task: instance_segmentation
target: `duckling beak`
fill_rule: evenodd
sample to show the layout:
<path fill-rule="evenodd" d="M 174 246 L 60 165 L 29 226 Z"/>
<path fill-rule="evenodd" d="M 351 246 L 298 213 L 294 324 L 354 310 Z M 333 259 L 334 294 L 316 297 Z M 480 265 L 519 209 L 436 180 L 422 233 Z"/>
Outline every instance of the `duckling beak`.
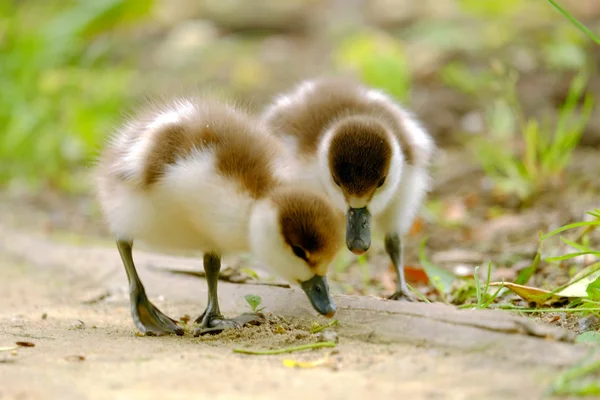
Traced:
<path fill-rule="evenodd" d="M 366 207 L 361 208 L 349 208 L 349 209 L 346 215 L 346 243 L 349 250 L 358 255 L 361 255 L 369 249 L 371 242 L 371 232 L 370 228 L 371 220 L 371 215 Z"/>
<path fill-rule="evenodd" d="M 327 281 L 325 277 L 316 275 L 310 279 L 301 283 L 301 287 L 305 292 L 314 308 L 321 314 L 329 318 L 333 317 L 336 311 L 336 308 L 330 295 Z"/>

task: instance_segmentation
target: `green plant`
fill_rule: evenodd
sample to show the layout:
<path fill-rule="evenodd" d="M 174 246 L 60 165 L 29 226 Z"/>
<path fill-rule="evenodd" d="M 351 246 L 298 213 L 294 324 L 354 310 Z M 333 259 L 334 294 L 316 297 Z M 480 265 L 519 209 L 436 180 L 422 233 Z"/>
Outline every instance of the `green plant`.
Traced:
<path fill-rule="evenodd" d="M 526 119 L 521 109 L 516 92 L 517 75 L 513 72 L 506 72 L 502 67 L 496 66 L 498 73 L 505 75 L 504 81 L 499 81 L 499 89 L 500 95 L 488 111 L 487 120 L 489 128 L 489 137 L 475 139 L 473 146 L 474 153 L 487 175 L 498 190 L 504 193 L 516 193 L 522 200 L 527 201 L 548 187 L 558 183 L 570 159 L 573 151 L 579 143 L 581 136 L 593 109 L 593 100 L 591 94 L 585 92 L 587 77 L 584 73 L 578 74 L 572 82 L 566 99 L 559 109 L 558 118 L 553 131 L 547 121 L 541 124 L 537 119 L 531 118 Z M 576 110 L 582 101 L 581 111 Z"/>
<path fill-rule="evenodd" d="M 252 311 L 256 313 L 260 312 L 265 308 L 260 306 L 262 302 L 262 299 L 259 295 L 249 294 L 245 296 L 245 299 L 248 304 L 252 310 Z"/>
<path fill-rule="evenodd" d="M 569 303 L 564 308 L 556 308 L 522 307 L 505 304 L 500 307 L 504 309 L 517 310 L 521 312 L 563 312 L 578 313 L 583 315 L 590 314 L 600 315 L 600 262 L 595 262 L 581 269 L 566 283 L 557 287 L 550 291 L 524 286 L 520 287 L 521 292 L 520 296 L 524 297 L 526 293 L 539 304 L 548 304 L 547 301 L 551 299 L 558 299 L 561 304 L 565 298 Z M 562 262 L 586 255 L 600 256 L 600 252 L 589 244 L 588 234 L 600 226 L 600 210 L 595 210 L 587 213 L 595 219 L 588 221 L 584 221 L 566 225 L 540 236 L 540 248 L 532 264 L 532 269 L 538 267 L 542 258 L 546 263 Z M 549 257 L 541 257 L 541 250 L 545 242 L 552 237 L 568 230 L 581 228 L 574 241 L 561 236 L 560 238 L 563 243 L 577 250 L 564 255 Z M 526 283 L 529 277 L 524 277 L 521 284 Z M 534 272 L 530 271 L 527 275 Z"/>
<path fill-rule="evenodd" d="M 324 325 L 322 325 L 317 321 L 313 321 L 311 328 L 311 334 L 314 334 L 322 331 L 333 326 L 339 325 L 338 324 L 338 320 L 336 319 Z"/>
<path fill-rule="evenodd" d="M 491 296 L 488 292 L 490 282 L 491 274 L 491 263 L 488 263 L 488 267 L 487 274 L 486 283 L 483 288 L 478 274 L 479 267 L 476 267 L 474 273 L 474 277 L 476 292 L 477 303 L 476 306 L 477 309 L 483 309 L 488 308 L 491 303 L 495 301 L 503 287 L 499 287 Z"/>
<path fill-rule="evenodd" d="M 107 0 L 96 2 L 3 2 L 0 6 L 0 84 L 2 90 L 0 97 L 0 125 L 2 129 L 0 136 L 0 185 L 16 180 L 34 188 L 46 184 L 63 189 L 74 189 L 78 178 L 75 171 L 89 165 L 100 144 L 109 134 L 122 110 L 135 69 L 122 63 L 117 64 L 112 60 L 113 54 L 112 48 L 118 39 L 118 30 L 148 15 L 152 2 L 135 2 L 123 0 Z"/>

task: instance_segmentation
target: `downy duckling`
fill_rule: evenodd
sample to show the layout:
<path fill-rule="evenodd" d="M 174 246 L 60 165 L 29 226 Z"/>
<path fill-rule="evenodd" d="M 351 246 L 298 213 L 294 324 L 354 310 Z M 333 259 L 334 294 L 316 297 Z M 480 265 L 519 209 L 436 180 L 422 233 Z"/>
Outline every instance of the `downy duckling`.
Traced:
<path fill-rule="evenodd" d="M 207 330 L 241 326 L 240 321 L 224 319 L 219 309 L 217 286 L 222 254 L 250 252 L 291 283 L 300 285 L 318 312 L 330 318 L 336 310 L 329 293 L 325 272 L 340 246 L 343 215 L 323 196 L 287 186 L 281 179 L 280 169 L 285 166 L 280 144 L 257 119 L 232 105 L 191 97 L 149 106 L 121 128 L 104 149 L 98 162 L 97 191 L 105 219 L 114 235 L 128 278 L 130 289 L 131 311 L 136 327 L 146 335 L 183 334 L 183 329 L 150 302 L 136 270 L 132 256 L 133 241 L 140 241 L 157 250 L 202 252 L 208 287 L 208 303 L 206 309 L 196 321 L 200 326 L 193 332 L 196 336 Z"/>
<path fill-rule="evenodd" d="M 390 298 L 412 300 L 404 278 L 402 237 L 410 228 L 429 186 L 428 168 L 434 147 L 432 138 L 410 113 L 381 91 L 366 87 L 358 82 L 343 78 L 320 78 L 306 81 L 289 92 L 279 96 L 265 109 L 262 120 L 283 140 L 296 163 L 292 173 L 298 183 L 326 192 L 338 208 L 346 213 L 346 245 L 354 254 L 361 254 L 369 249 L 371 242 L 371 213 L 374 217 L 375 227 L 385 234 L 385 249 L 395 268 L 397 276 L 397 290 Z"/>

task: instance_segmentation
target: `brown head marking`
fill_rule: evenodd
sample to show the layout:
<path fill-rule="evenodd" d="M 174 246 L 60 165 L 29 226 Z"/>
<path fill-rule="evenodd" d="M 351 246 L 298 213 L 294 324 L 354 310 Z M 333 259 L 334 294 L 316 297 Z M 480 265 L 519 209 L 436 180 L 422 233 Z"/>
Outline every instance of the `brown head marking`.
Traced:
<path fill-rule="evenodd" d="M 345 194 L 359 197 L 363 197 L 371 194 L 384 182 L 389 170 L 392 156 L 392 147 L 384 126 L 375 119 L 363 117 L 349 117 L 334 126 L 334 133 L 331 142 L 328 156 L 329 166 L 335 183 L 340 186 Z"/>
<path fill-rule="evenodd" d="M 317 150 L 319 141 L 332 122 L 351 116 L 363 116 L 375 119 L 384 123 L 398 139 L 406 163 L 413 165 L 414 159 L 414 146 L 407 134 L 400 118 L 394 110 L 386 103 L 378 102 L 374 103 L 365 97 L 365 88 L 359 83 L 352 79 L 342 78 L 323 78 L 313 80 L 313 88 L 305 95 L 303 99 L 289 105 L 283 106 L 271 114 L 267 122 L 276 134 L 284 133 L 296 137 L 299 145 L 299 151 L 304 154 L 314 154 Z"/>
<path fill-rule="evenodd" d="M 274 192 L 272 198 L 278 207 L 281 232 L 284 240 L 298 257 L 303 259 L 316 274 L 322 276 L 326 274 L 328 265 L 339 249 L 342 237 L 343 213 L 337 210 L 325 199 L 318 195 L 304 191 L 300 191 L 290 188 L 283 188 Z"/>

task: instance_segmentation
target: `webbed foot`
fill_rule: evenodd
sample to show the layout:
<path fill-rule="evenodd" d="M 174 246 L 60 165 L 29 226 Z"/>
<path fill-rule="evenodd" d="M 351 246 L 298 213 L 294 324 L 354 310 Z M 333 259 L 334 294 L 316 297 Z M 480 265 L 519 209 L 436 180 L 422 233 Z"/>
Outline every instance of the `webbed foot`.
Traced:
<path fill-rule="evenodd" d="M 195 323 L 199 325 L 193 329 L 193 334 L 195 337 L 206 334 L 216 334 L 228 329 L 239 329 L 246 325 L 258 325 L 263 322 L 263 318 L 260 315 L 252 313 L 246 313 L 232 319 L 227 319 L 219 314 L 206 313 L 206 310 L 201 316 L 196 319 Z"/>
<path fill-rule="evenodd" d="M 388 299 L 393 300 L 411 302 L 416 302 L 418 301 L 414 296 L 412 293 L 410 293 L 408 289 L 398 289 L 395 293 L 388 297 Z"/>
<path fill-rule="evenodd" d="M 176 321 L 167 316 L 163 313 L 147 299 L 145 292 L 137 295 L 137 298 L 132 305 L 132 314 L 135 325 L 140 332 L 147 336 L 160 336 L 170 334 L 175 334 L 180 336 L 184 334 L 183 328 L 178 325 Z"/>

